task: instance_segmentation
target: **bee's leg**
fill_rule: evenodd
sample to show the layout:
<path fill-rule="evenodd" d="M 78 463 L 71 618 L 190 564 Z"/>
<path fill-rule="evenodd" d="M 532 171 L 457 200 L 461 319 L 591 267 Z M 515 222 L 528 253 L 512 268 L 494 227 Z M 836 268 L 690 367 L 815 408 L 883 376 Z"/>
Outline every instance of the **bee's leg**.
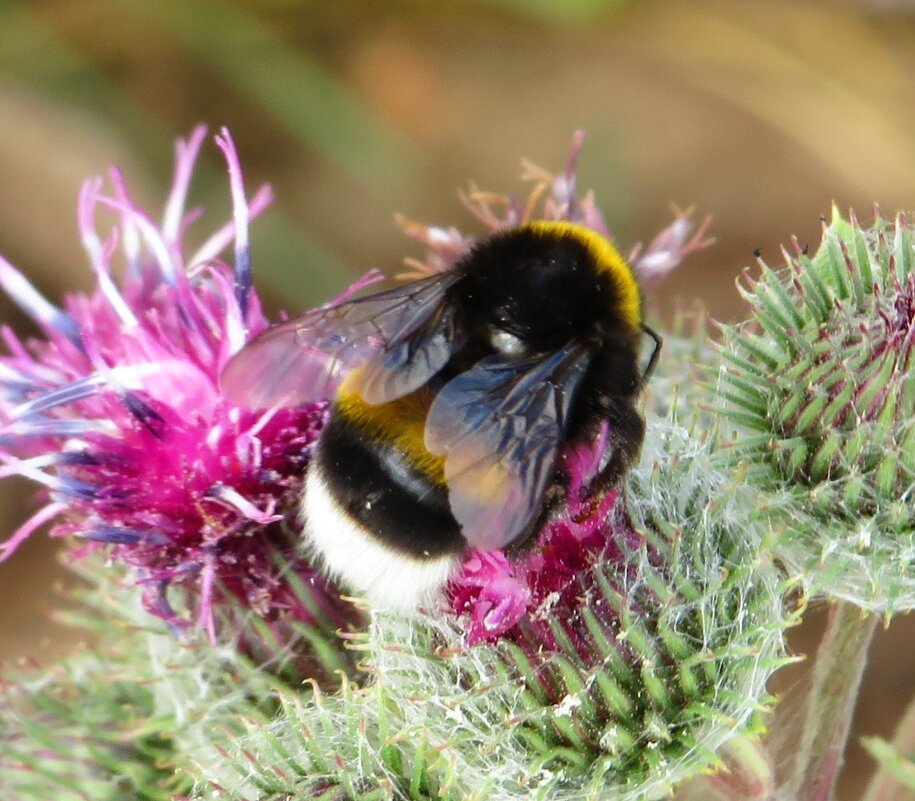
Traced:
<path fill-rule="evenodd" d="M 608 438 L 605 452 L 601 460 L 600 470 L 588 488 L 589 492 L 604 492 L 616 486 L 625 475 L 629 468 L 637 459 L 645 435 L 645 423 L 630 397 L 610 397 L 607 407 Z"/>

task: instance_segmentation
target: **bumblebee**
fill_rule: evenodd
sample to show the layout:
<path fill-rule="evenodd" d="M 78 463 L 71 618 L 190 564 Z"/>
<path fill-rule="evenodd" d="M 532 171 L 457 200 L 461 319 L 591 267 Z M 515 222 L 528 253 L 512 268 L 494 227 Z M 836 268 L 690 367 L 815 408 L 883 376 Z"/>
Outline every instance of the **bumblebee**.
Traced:
<path fill-rule="evenodd" d="M 605 420 L 609 427 L 608 443 L 592 492 L 611 487 L 639 454 L 645 425 L 634 404 L 659 354 L 660 338 L 644 325 L 640 291 L 632 269 L 609 242 L 588 228 L 568 222 L 536 222 L 499 232 L 474 247 L 449 270 L 395 288 L 313 311 L 264 332 L 229 362 L 221 378 L 227 396 L 253 408 L 282 407 L 333 397 L 330 419 L 321 434 L 308 469 L 301 507 L 307 546 L 330 576 L 384 607 L 409 612 L 432 603 L 470 546 L 483 550 L 520 547 L 540 528 L 564 492 L 557 476 L 566 447 L 593 441 Z M 639 352 L 645 335 L 655 340 L 646 366 L 640 365 Z"/>

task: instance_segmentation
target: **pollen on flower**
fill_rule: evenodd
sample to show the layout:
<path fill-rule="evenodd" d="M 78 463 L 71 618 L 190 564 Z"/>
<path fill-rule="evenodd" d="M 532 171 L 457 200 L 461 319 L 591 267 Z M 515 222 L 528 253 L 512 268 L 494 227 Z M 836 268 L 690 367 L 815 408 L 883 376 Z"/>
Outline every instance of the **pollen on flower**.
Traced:
<path fill-rule="evenodd" d="M 0 547 L 0 559 L 8 559 L 24 539 L 43 524 L 53 521 L 52 536 L 72 535 L 85 541 L 71 552 L 75 557 L 103 548 L 112 560 L 132 567 L 148 610 L 181 628 L 197 623 L 215 637 L 214 604 L 230 596 L 266 619 L 288 613 L 308 621 L 316 612 L 336 614 L 336 593 L 297 554 L 296 504 L 310 451 L 327 414 L 326 403 L 257 412 L 235 406 L 223 398 L 217 376 L 231 356 L 268 325 L 251 282 L 247 224 L 271 202 L 272 192 L 265 185 L 247 199 L 235 147 L 225 129 L 215 138 L 228 163 L 234 218 L 220 227 L 194 252 L 187 252 L 183 236 L 201 212 L 184 208 L 194 165 L 207 131 L 201 126 L 177 145 L 175 177 L 161 224 L 133 203 L 121 174 L 112 170 L 108 193 L 99 178 L 86 182 L 79 196 L 79 230 L 97 283 L 92 293 L 70 295 L 61 309 L 46 301 L 12 265 L 0 258 L 0 285 L 37 324 L 41 336 L 23 341 L 6 325 L 0 331 L 6 353 L 0 360 L 0 477 L 19 474 L 43 485 L 45 505 Z M 284 576 L 289 569 L 308 586 L 316 605 L 307 610 Z M 113 214 L 117 225 L 107 233 L 97 232 L 98 212 Z M 218 256 L 234 244 L 234 269 Z"/>

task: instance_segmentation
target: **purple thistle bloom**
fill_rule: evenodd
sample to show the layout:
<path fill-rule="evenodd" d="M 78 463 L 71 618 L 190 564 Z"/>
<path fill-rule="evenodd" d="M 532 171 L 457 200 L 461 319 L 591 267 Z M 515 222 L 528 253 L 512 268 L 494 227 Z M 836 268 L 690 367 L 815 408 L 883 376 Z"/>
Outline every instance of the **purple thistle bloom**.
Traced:
<path fill-rule="evenodd" d="M 584 139 L 584 132 L 578 131 L 574 134 L 565 172 L 557 176 L 527 161 L 522 161 L 523 168 L 522 179 L 533 185 L 525 200 L 481 190 L 471 183 L 469 190 L 460 194 L 463 204 L 484 227 L 488 235 L 536 220 L 569 221 L 589 228 L 610 240 L 614 240 L 590 189 L 582 196 L 576 195 L 577 182 L 576 171 L 578 158 Z M 630 249 L 628 259 L 638 277 L 643 290 L 655 288 L 687 256 L 712 244 L 714 239 L 707 237 L 712 218 L 708 215 L 696 228 L 690 219 L 693 210 L 676 210 L 675 221 L 659 233 L 645 249 L 639 243 Z M 464 234 L 454 227 L 429 226 L 399 215 L 397 221 L 407 235 L 425 244 L 428 249 L 425 260 L 406 259 L 408 270 L 398 274 L 398 278 L 415 278 L 444 271 L 469 252 L 478 239 Z"/>
<path fill-rule="evenodd" d="M 185 627 L 195 621 L 215 639 L 214 604 L 232 596 L 268 620 L 287 613 L 310 622 L 317 608 L 339 623 L 342 606 L 334 590 L 297 555 L 297 502 L 311 447 L 327 416 L 324 403 L 258 413 L 231 405 L 221 394 L 217 378 L 228 359 L 268 324 L 252 286 L 247 223 L 272 201 L 271 189 L 265 185 L 247 200 L 236 150 L 226 129 L 216 139 L 228 163 L 234 219 L 220 228 L 193 254 L 185 253 L 184 233 L 202 212 L 184 210 L 188 187 L 206 129 L 199 126 L 187 142 L 178 141 L 174 181 L 161 225 L 132 203 L 120 174 L 111 171 L 112 193 L 104 194 L 100 178 L 86 182 L 79 197 L 79 230 L 97 280 L 93 293 L 69 295 L 62 310 L 47 302 L 12 265 L 0 258 L 0 285 L 37 324 L 43 337 L 22 341 L 6 325 L 0 331 L 7 353 L 0 361 L 0 477 L 19 474 L 44 485 L 46 504 L 0 546 L 0 560 L 9 558 L 23 540 L 43 524 L 54 520 L 52 536 L 75 535 L 88 541 L 73 556 L 104 548 L 111 559 L 131 566 L 142 585 L 145 608 L 176 626 Z M 283 575 L 290 568 L 308 587 L 317 606 L 306 609 Z M 113 213 L 117 225 L 104 239 L 97 233 L 96 214 Z M 167 591 L 179 587 L 187 590 L 185 610 L 173 610 Z M 234 243 L 234 271 L 218 255 Z"/>

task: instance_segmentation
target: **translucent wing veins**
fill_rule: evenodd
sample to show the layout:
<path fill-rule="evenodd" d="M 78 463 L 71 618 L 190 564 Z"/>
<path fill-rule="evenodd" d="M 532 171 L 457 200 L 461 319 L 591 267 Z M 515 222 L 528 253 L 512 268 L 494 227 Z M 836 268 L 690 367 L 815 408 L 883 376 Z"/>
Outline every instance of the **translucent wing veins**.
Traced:
<path fill-rule="evenodd" d="M 428 370 L 440 368 L 450 353 L 443 341 L 443 328 L 427 324 L 441 316 L 447 292 L 461 277 L 457 272 L 447 272 L 334 306 L 320 308 L 270 329 L 250 343 L 228 363 L 221 376 L 221 384 L 226 395 L 235 402 L 255 408 L 296 405 L 332 397 L 346 373 L 369 360 L 380 351 L 390 352 L 419 332 L 413 343 L 413 352 L 427 359 L 427 367 L 417 366 L 413 372 L 413 381 L 421 384 L 431 376 Z M 424 344 L 423 337 L 433 338 L 435 344 Z M 403 385 L 396 385 L 388 391 L 402 391 Z"/>
<path fill-rule="evenodd" d="M 445 473 L 452 512 L 462 527 L 463 534 L 470 544 L 483 549 L 502 547 L 526 533 L 541 508 L 568 423 L 568 414 L 591 359 L 591 351 L 583 344 L 571 342 L 557 352 L 522 360 L 500 355 L 485 358 L 447 384 L 433 402 L 426 424 L 426 447 L 432 453 L 445 456 Z"/>

